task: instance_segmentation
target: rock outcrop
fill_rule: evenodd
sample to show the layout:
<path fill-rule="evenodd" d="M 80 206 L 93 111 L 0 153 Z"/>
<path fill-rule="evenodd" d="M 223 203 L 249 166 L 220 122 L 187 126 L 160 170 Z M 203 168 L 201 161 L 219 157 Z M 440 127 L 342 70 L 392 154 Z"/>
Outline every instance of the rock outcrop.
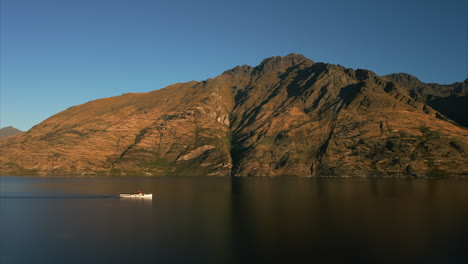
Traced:
<path fill-rule="evenodd" d="M 355 70 L 324 63 L 316 63 L 300 55 L 291 55 L 266 59 L 257 67 L 243 65 L 227 71 L 218 77 L 204 81 L 178 84 L 148 93 L 132 94 L 97 100 L 73 107 L 51 117 L 25 133 L 0 141 L 0 172 L 12 174 L 36 173 L 43 174 L 68 173 L 72 174 L 173 175 L 273 176 L 280 175 L 313 176 L 353 176 L 364 177 L 379 176 L 404 177 L 468 175 L 468 131 L 463 118 L 467 111 L 466 103 L 458 109 L 439 106 L 440 101 L 467 96 L 467 81 L 446 86 L 422 83 L 413 76 L 398 74 L 381 77 L 368 70 Z"/>

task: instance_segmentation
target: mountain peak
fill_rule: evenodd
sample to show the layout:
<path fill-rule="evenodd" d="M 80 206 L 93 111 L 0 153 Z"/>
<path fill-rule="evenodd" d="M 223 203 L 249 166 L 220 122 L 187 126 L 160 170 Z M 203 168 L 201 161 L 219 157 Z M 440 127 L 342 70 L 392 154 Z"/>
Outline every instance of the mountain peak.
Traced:
<path fill-rule="evenodd" d="M 292 53 L 286 56 L 276 56 L 264 59 L 256 68 L 258 70 L 265 72 L 271 71 L 272 70 L 283 69 L 291 67 L 305 63 L 310 63 L 312 65 L 313 61 L 299 54 Z"/>
<path fill-rule="evenodd" d="M 225 70 L 227 71 L 223 72 L 223 75 L 226 74 L 234 76 L 235 75 L 239 75 L 248 74 L 250 75 L 253 69 L 251 66 L 245 65 L 241 65 L 243 66 L 237 66 L 229 70 Z"/>
<path fill-rule="evenodd" d="M 10 136 L 20 133 L 24 132 L 22 131 L 17 129 L 11 126 L 9 126 L 0 129 L 0 139 Z"/>
<path fill-rule="evenodd" d="M 416 77 L 406 73 L 394 73 L 392 74 L 386 75 L 385 77 L 395 82 L 408 84 L 421 83 L 421 81 Z"/>
<path fill-rule="evenodd" d="M 299 54 L 292 53 L 285 56 L 275 56 L 268 58 L 264 59 L 257 67 L 253 67 L 246 65 L 238 66 L 226 71 L 222 74 L 235 75 L 242 75 L 246 74 L 250 75 L 253 72 L 257 72 L 263 73 L 276 70 L 286 69 L 294 66 L 299 65 L 306 63 L 309 64 L 313 64 L 314 62 L 304 56 Z"/>
<path fill-rule="evenodd" d="M 268 58 L 264 59 L 261 63 L 262 64 L 266 63 L 270 61 L 281 61 L 285 62 L 289 61 L 294 63 L 295 64 L 299 64 L 305 61 L 312 61 L 301 54 L 291 53 L 285 56 L 275 56 Z"/>

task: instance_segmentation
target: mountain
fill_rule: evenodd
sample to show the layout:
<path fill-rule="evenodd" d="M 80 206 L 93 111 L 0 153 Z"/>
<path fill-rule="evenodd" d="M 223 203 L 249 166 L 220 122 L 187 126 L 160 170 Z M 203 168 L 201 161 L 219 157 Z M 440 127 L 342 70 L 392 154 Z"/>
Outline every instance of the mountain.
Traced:
<path fill-rule="evenodd" d="M 17 129 L 11 126 L 9 126 L 0 129 L 0 140 L 7 137 L 24 132 L 22 131 Z"/>
<path fill-rule="evenodd" d="M 440 103 L 445 100 L 457 100 L 466 97 L 466 82 L 446 86 L 422 83 L 414 77 L 402 74 L 379 76 L 368 70 L 355 70 L 336 65 L 314 62 L 300 55 L 292 54 L 284 57 L 274 57 L 263 60 L 257 67 L 239 66 L 225 72 L 216 78 L 203 81 L 174 84 L 163 89 L 145 93 L 137 93 L 96 100 L 70 108 L 49 118 L 25 133 L 0 141 L 0 172 L 9 174 L 50 173 L 142 175 L 205 175 L 260 176 L 292 175 L 301 176 L 415 177 L 424 176 L 453 176 L 468 175 L 468 133 L 463 113 L 467 112 L 466 104 L 457 109 L 450 103 Z"/>
<path fill-rule="evenodd" d="M 413 76 L 403 73 L 398 74 L 392 74 L 385 76 L 389 80 L 396 83 L 407 90 L 413 99 L 426 104 L 468 129 L 468 113 L 467 109 L 468 101 L 468 78 L 463 82 L 454 83 L 450 85 L 430 84 L 423 83 Z"/>

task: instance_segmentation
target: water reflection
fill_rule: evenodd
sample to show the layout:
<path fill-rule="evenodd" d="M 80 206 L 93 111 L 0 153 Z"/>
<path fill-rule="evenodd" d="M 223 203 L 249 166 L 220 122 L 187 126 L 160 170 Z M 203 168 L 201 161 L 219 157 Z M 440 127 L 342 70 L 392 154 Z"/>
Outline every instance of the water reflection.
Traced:
<path fill-rule="evenodd" d="M 468 207 L 467 180 L 332 179 L 278 178 L 143 177 L 55 178 L 0 177 L 0 263 L 35 263 L 64 262 L 71 263 L 94 262 L 137 262 L 141 261 L 191 263 L 261 263 L 269 261 L 352 261 L 388 263 L 413 261 L 431 263 L 440 262 L 453 263 L 466 261 Z M 153 193 L 153 199 L 109 199 L 119 193 L 138 189 Z M 11 198 L 11 196 L 30 197 L 23 199 Z"/>
<path fill-rule="evenodd" d="M 467 181 L 457 181 L 362 179 L 273 179 L 243 179 L 233 178 L 232 183 L 232 210 L 234 255 L 238 263 L 248 260 L 255 262 L 263 262 L 281 259 L 287 260 L 322 259 L 329 261 L 348 261 L 352 259 L 367 262 L 424 261 L 429 262 L 450 259 L 465 259 L 460 241 L 466 241 L 465 235 L 467 228 L 463 225 L 468 218 L 468 211 L 466 205 L 468 198 L 465 194 Z"/>

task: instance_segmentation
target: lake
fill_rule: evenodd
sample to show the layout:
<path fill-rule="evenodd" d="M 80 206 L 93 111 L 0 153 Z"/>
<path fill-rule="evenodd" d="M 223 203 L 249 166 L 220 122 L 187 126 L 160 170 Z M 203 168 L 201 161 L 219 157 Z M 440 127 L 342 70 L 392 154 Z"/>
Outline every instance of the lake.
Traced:
<path fill-rule="evenodd" d="M 324 178 L 320 179 L 279 177 L 275 178 L 181 177 L 26 177 L 0 176 L 0 263 L 135 263 L 144 261 L 154 263 L 261 263 L 284 261 L 288 263 L 327 261 L 374 263 L 416 262 L 435 263 L 468 263 L 468 180 L 456 179 L 431 180 L 427 179 L 408 180 L 404 179 L 354 179 Z M 153 194 L 153 200 L 115 198 L 119 192 L 134 192 L 138 189 Z"/>

